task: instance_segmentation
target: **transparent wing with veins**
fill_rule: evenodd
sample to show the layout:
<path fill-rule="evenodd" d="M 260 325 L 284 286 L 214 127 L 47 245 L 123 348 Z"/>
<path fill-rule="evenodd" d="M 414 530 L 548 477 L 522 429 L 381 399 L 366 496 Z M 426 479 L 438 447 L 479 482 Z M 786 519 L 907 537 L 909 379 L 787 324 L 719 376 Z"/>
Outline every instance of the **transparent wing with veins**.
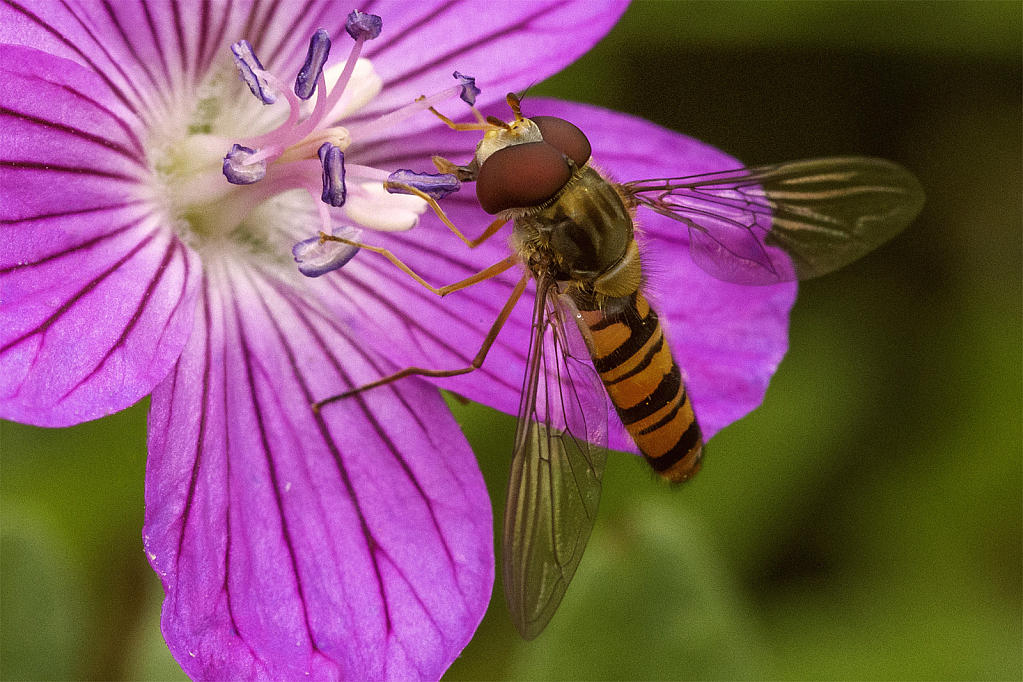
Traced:
<path fill-rule="evenodd" d="M 607 422 L 607 401 L 605 391 L 589 360 L 581 335 L 572 319 L 571 301 L 557 293 L 557 286 L 551 279 L 538 279 L 533 318 L 533 330 L 520 409 L 503 528 L 503 567 L 504 589 L 513 621 L 525 640 L 532 640 L 544 629 L 556 611 L 580 561 L 596 517 L 606 452 Z"/>
<path fill-rule="evenodd" d="M 721 280 L 742 284 L 761 285 L 816 277 L 839 268 L 869 252 L 904 229 L 920 211 L 925 194 L 915 177 L 899 165 L 878 159 L 854 157 L 810 160 L 685 177 L 625 182 L 621 188 L 639 204 L 688 225 L 691 257 L 702 269 Z"/>

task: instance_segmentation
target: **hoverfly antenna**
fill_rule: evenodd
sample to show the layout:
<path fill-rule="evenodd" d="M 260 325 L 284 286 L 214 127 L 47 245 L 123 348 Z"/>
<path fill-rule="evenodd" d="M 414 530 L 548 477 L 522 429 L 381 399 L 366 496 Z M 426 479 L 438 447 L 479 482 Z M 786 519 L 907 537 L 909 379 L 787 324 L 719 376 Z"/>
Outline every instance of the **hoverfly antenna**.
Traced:
<path fill-rule="evenodd" d="M 522 91 L 517 94 L 517 98 L 520 103 L 525 100 L 530 90 L 539 82 L 538 79 L 534 79 L 529 85 L 525 87 Z"/>
<path fill-rule="evenodd" d="M 514 113 L 516 122 L 520 122 L 524 120 L 521 111 L 519 97 L 514 93 L 508 93 L 506 100 L 508 104 Z"/>
<path fill-rule="evenodd" d="M 493 116 L 486 116 L 486 122 L 495 127 L 510 131 L 511 129 L 511 125 Z"/>

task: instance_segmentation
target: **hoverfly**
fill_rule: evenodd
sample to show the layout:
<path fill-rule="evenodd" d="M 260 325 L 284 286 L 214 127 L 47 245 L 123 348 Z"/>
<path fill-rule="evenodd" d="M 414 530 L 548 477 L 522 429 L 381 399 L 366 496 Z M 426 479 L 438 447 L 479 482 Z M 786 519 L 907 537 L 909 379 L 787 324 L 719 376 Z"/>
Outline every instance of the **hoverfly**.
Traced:
<path fill-rule="evenodd" d="M 870 158 L 819 159 L 693 176 L 614 183 L 590 164 L 591 145 L 582 130 L 566 120 L 549 116 L 523 117 L 517 96 L 507 95 L 515 119 L 509 122 L 475 113 L 477 124 L 458 124 L 430 109 L 453 129 L 485 131 L 472 161 L 464 167 L 435 156 L 440 173 L 475 182 L 481 208 L 497 218 L 476 241 L 465 238 L 430 195 L 400 180 L 386 183 L 389 189 L 416 194 L 427 200 L 443 221 L 471 247 L 490 237 L 511 220 L 513 255 L 464 281 L 436 290 L 387 252 L 370 246 L 441 296 L 522 264 L 526 270 L 469 368 L 442 371 L 411 368 L 319 403 L 316 407 L 408 375 L 451 376 L 477 370 L 530 278 L 537 282 L 529 354 L 519 409 L 503 528 L 503 581 L 510 613 L 522 637 L 533 640 L 550 622 L 574 574 L 595 521 L 605 457 L 608 398 L 649 465 L 666 480 L 681 483 L 699 470 L 704 441 L 678 366 L 675 362 L 656 314 L 644 296 L 642 258 L 634 233 L 634 216 L 639 205 L 678 221 L 689 230 L 691 258 L 706 272 L 729 283 L 760 285 L 806 279 L 835 270 L 867 253 L 905 228 L 922 208 L 923 190 L 911 174 L 894 163 Z M 321 233 L 321 240 L 344 241 Z"/>

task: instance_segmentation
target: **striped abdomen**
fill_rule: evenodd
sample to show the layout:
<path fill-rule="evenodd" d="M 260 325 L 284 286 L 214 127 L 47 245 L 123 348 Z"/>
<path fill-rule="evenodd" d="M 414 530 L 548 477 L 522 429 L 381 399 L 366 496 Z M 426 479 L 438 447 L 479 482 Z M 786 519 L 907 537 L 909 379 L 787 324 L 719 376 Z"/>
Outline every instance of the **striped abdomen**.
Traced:
<path fill-rule="evenodd" d="M 674 482 L 685 481 L 699 470 L 703 444 L 701 433 L 678 366 L 674 361 L 656 314 L 639 291 L 631 295 L 605 301 L 600 310 L 587 310 L 577 301 L 583 321 L 588 328 L 593 362 L 624 425 L 651 466 L 663 477 Z"/>

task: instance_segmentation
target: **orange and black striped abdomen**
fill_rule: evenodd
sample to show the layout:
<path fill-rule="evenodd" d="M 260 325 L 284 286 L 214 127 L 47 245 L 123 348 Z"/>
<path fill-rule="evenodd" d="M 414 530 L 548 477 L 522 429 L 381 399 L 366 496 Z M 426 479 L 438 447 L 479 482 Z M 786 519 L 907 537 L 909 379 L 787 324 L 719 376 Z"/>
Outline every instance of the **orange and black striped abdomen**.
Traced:
<path fill-rule="evenodd" d="M 673 482 L 681 482 L 695 474 L 699 469 L 703 445 L 702 436 L 678 366 L 675 362 L 656 314 L 639 291 L 629 296 L 606 300 L 599 310 L 587 310 L 577 301 L 583 320 L 587 327 L 594 364 L 625 427 L 649 463 L 658 474 Z"/>

